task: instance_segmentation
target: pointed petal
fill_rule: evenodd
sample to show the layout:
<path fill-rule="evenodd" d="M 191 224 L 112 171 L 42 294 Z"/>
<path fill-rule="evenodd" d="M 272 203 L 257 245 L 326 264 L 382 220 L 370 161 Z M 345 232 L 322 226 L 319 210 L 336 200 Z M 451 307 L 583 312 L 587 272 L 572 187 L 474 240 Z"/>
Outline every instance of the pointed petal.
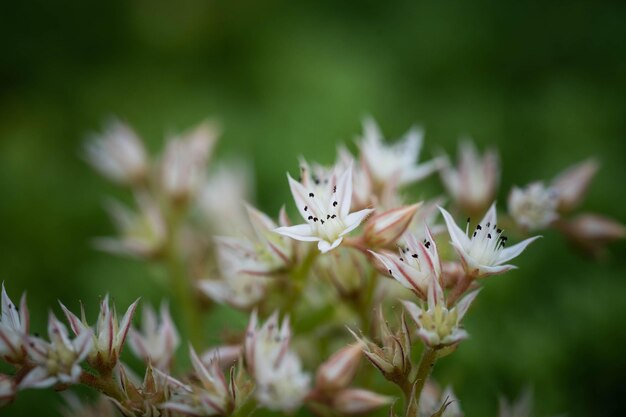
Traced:
<path fill-rule="evenodd" d="M 74 334 L 77 335 L 87 328 L 76 315 L 71 312 L 60 300 L 59 303 L 70 326 Z"/>
<path fill-rule="evenodd" d="M 457 246 L 464 251 L 469 244 L 469 239 L 463 230 L 460 229 L 456 224 L 454 220 L 448 211 L 441 207 L 438 207 L 443 217 L 447 227 L 448 231 L 453 243 Z"/>
<path fill-rule="evenodd" d="M 318 249 L 319 249 L 321 253 L 326 253 L 332 250 L 341 244 L 343 238 L 341 237 L 337 239 L 334 242 L 330 243 L 324 240 L 319 240 L 318 245 Z"/>
<path fill-rule="evenodd" d="M 309 215 L 312 214 L 317 217 L 321 217 L 321 214 L 317 212 L 317 207 L 313 204 L 309 204 L 309 193 L 304 186 L 300 183 L 296 181 L 288 174 L 288 178 L 289 184 L 295 203 L 300 214 L 305 221 Z M 308 209 L 305 212 L 305 206 Z"/>
<path fill-rule="evenodd" d="M 117 336 L 117 344 L 116 349 L 120 352 L 123 346 L 136 309 L 139 299 L 138 299 L 133 303 L 132 303 L 127 310 L 121 321 L 119 326 L 119 330 Z"/>
<path fill-rule="evenodd" d="M 345 219 L 346 229 L 339 236 L 344 236 L 349 233 L 360 225 L 367 216 L 375 210 L 373 209 L 365 209 L 349 214 Z"/>
<path fill-rule="evenodd" d="M 496 264 L 501 264 L 507 262 L 512 259 L 516 257 L 523 252 L 528 245 L 534 241 L 542 237 L 543 236 L 534 236 L 536 237 L 529 238 L 510 247 L 505 248 L 501 251 Z"/>
<path fill-rule="evenodd" d="M 321 239 L 314 234 L 313 227 L 308 224 L 299 224 L 293 226 L 285 227 L 281 227 L 274 229 L 274 232 L 297 240 L 304 241 L 317 241 Z"/>
<path fill-rule="evenodd" d="M 461 299 L 458 303 L 456 307 L 458 312 L 458 322 L 460 322 L 473 302 L 476 297 L 480 291 L 480 288 L 470 293 Z"/>
<path fill-rule="evenodd" d="M 346 169 L 339 178 L 337 182 L 335 196 L 336 200 L 330 199 L 333 201 L 338 201 L 338 215 L 342 218 L 346 217 L 350 211 L 352 194 L 352 173 L 353 167 L 350 163 Z"/>
<path fill-rule="evenodd" d="M 483 218 L 480 223 L 483 227 L 488 224 L 492 227 L 497 224 L 497 219 L 496 204 L 494 201 Z"/>
<path fill-rule="evenodd" d="M 414 303 L 409 301 L 403 300 L 401 302 L 404 307 L 411 317 L 419 327 L 421 327 L 421 323 L 420 316 L 422 313 L 422 309 Z"/>

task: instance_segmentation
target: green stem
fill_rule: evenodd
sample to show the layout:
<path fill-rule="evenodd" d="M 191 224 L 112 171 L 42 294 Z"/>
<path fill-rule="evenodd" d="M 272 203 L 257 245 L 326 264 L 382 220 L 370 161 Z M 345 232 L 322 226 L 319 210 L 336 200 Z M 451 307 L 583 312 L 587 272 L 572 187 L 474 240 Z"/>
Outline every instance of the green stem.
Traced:
<path fill-rule="evenodd" d="M 169 214 L 168 223 L 168 237 L 165 249 L 165 264 L 172 293 L 176 300 L 182 316 L 183 326 L 183 332 L 194 346 L 198 346 L 202 339 L 202 331 L 200 317 L 200 307 L 192 281 L 187 272 L 182 255 L 179 251 L 177 237 L 185 213 L 184 209 L 174 207 Z"/>
<path fill-rule="evenodd" d="M 418 416 L 420 399 L 424 386 L 434 367 L 437 357 L 437 349 L 425 346 L 420 362 L 418 366 L 418 370 L 413 384 L 412 393 L 414 400 L 412 401 L 409 400 L 406 416 L 409 417 Z"/>
<path fill-rule="evenodd" d="M 112 372 L 105 375 L 96 376 L 87 372 L 83 372 L 80 377 L 80 382 L 86 385 L 98 390 L 106 395 L 115 399 L 121 403 L 126 399 L 124 395 L 113 378 Z"/>
<path fill-rule="evenodd" d="M 294 315 L 296 303 L 301 299 L 301 295 L 306 285 L 306 279 L 319 253 L 316 247 L 311 247 L 298 268 L 295 268 L 291 276 L 290 286 L 292 290 L 291 294 L 289 294 L 289 299 L 285 308 L 285 312 L 293 316 Z"/>

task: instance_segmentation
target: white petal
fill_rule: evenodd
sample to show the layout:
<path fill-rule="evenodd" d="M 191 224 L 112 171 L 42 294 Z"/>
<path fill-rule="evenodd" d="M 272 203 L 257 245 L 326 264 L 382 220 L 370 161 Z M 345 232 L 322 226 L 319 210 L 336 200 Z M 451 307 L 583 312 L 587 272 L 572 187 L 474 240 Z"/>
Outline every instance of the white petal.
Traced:
<path fill-rule="evenodd" d="M 338 203 L 338 214 L 341 218 L 345 218 L 348 214 L 350 210 L 352 194 L 352 164 L 350 164 L 339 178 L 337 183 L 336 194 L 335 198 Z"/>
<path fill-rule="evenodd" d="M 415 322 L 417 325 L 421 327 L 420 315 L 422 314 L 422 309 L 414 303 L 412 302 L 402 300 L 401 302 L 409 314 Z"/>
<path fill-rule="evenodd" d="M 543 236 L 534 236 L 536 237 L 529 238 L 510 247 L 503 249 L 500 253 L 497 262 L 499 264 L 506 262 L 516 257 L 524 251 L 527 246 L 534 241 L 542 237 Z"/>
<path fill-rule="evenodd" d="M 344 236 L 349 233 L 361 224 L 364 219 L 371 213 L 375 210 L 373 209 L 364 209 L 357 212 L 351 213 L 346 217 L 344 221 L 346 225 L 346 229 L 339 236 Z"/>
<path fill-rule="evenodd" d="M 273 231 L 285 236 L 298 240 L 303 241 L 317 241 L 321 239 L 314 234 L 313 227 L 308 224 L 301 224 L 287 227 L 279 227 Z"/>
<path fill-rule="evenodd" d="M 494 201 L 487 212 L 481 221 L 480 224 L 484 227 L 488 224 L 492 227 L 497 224 L 497 219 L 496 204 Z"/>
<path fill-rule="evenodd" d="M 469 239 L 463 230 L 458 227 L 449 212 L 447 212 L 443 207 L 438 207 L 443 216 L 447 226 L 448 232 L 453 242 L 461 249 L 465 251 L 468 246 L 470 242 Z"/>
<path fill-rule="evenodd" d="M 331 250 L 335 248 L 340 245 L 343 239 L 341 236 L 340 238 L 336 239 L 331 245 L 328 241 L 320 240 L 318 243 L 318 249 L 323 253 L 329 252 Z"/>
<path fill-rule="evenodd" d="M 464 316 L 472 303 L 480 291 L 480 288 L 470 293 L 461 299 L 458 303 L 456 307 L 458 312 L 458 321 L 460 321 Z"/>
<path fill-rule="evenodd" d="M 290 188 L 296 205 L 298 210 L 302 217 L 306 220 L 309 215 L 312 214 L 320 218 L 320 213 L 316 213 L 316 207 L 313 205 L 308 203 L 308 195 L 309 193 L 302 184 L 296 181 L 288 174 L 288 179 Z M 305 211 L 305 207 L 310 211 Z"/>
<path fill-rule="evenodd" d="M 119 330 L 117 336 L 117 344 L 116 349 L 120 350 L 124 343 L 136 309 L 139 299 L 137 299 L 127 310 L 121 321 L 119 326 Z"/>

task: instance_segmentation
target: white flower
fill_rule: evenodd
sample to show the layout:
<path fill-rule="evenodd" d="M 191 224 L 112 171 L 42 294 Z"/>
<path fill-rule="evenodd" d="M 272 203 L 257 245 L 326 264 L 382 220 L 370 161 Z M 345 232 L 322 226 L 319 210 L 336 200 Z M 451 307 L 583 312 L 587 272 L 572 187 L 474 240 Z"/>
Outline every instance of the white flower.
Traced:
<path fill-rule="evenodd" d="M 557 209 L 559 201 L 558 196 L 554 189 L 545 187 L 542 182 L 535 182 L 522 189 L 514 187 L 509 195 L 508 204 L 509 212 L 517 224 L 528 230 L 538 230 L 546 227 L 558 218 Z"/>
<path fill-rule="evenodd" d="M 412 234 L 406 234 L 404 238 L 407 247 L 399 247 L 399 255 L 395 255 L 388 252 L 378 253 L 370 251 L 370 253 L 384 265 L 387 273 L 405 287 L 413 291 L 424 300 L 431 281 L 440 279 L 441 271 L 441 265 L 436 244 L 428 228 L 425 229 L 426 239 L 422 242 L 418 242 Z"/>
<path fill-rule="evenodd" d="M 2 285 L 0 327 L 0 358 L 10 363 L 20 364 L 25 358 L 26 353 L 25 348 L 25 341 L 29 331 L 29 314 L 26 302 L 26 294 L 22 294 L 19 310 L 7 295 L 3 281 Z"/>
<path fill-rule="evenodd" d="M 82 371 L 80 364 L 88 355 L 93 345 L 93 337 L 90 329 L 84 328 L 79 331 L 75 339 L 70 340 L 67 328 L 50 312 L 48 327 L 49 342 L 37 337 L 29 337 L 27 348 L 29 358 L 35 366 L 24 378 L 19 384 L 19 388 L 43 388 L 51 386 L 57 383 L 70 384 L 77 383 Z"/>
<path fill-rule="evenodd" d="M 460 206 L 470 213 L 479 212 L 488 206 L 493 199 L 499 182 L 500 171 L 498 154 L 492 150 L 488 150 L 481 159 L 473 141 L 465 140 L 461 142 L 458 158 L 458 168 L 454 168 L 449 165 L 441 171 L 441 178 L 448 192 Z"/>
<path fill-rule="evenodd" d="M 175 325 L 172 319 L 167 303 L 163 302 L 160 308 L 160 323 L 153 308 L 149 306 L 144 306 L 142 313 L 141 331 L 137 330 L 133 327 L 130 328 L 128 336 L 129 346 L 135 355 L 159 369 L 165 370 L 169 369 L 171 363 L 176 350 L 181 342 Z"/>
<path fill-rule="evenodd" d="M 480 290 L 473 291 L 460 300 L 457 305 L 449 309 L 447 308 L 446 303 L 441 285 L 437 279 L 432 279 L 428 292 L 427 308 L 422 308 L 411 302 L 407 301 L 402 301 L 402 303 L 409 314 L 418 326 L 418 334 L 425 344 L 432 347 L 436 347 L 454 344 L 468 337 L 467 332 L 460 327 L 460 323 L 468 309 Z"/>
<path fill-rule="evenodd" d="M 385 144 L 383 136 L 376 122 L 371 118 L 366 118 L 363 122 L 363 139 L 358 143 L 365 169 L 371 177 L 374 184 L 380 189 L 390 187 L 394 188 L 417 181 L 431 174 L 439 168 L 441 162 L 437 159 L 421 164 L 417 164 L 423 141 L 423 130 L 417 127 L 411 128 L 400 141 L 392 145 Z"/>
<path fill-rule="evenodd" d="M 135 212 L 118 202 L 112 200 L 108 205 L 108 211 L 120 236 L 116 238 L 98 238 L 93 242 L 97 248 L 111 253 L 144 258 L 154 257 L 159 255 L 165 244 L 167 236 L 167 228 L 162 214 L 156 203 L 147 194 L 137 194 L 136 199 L 139 211 Z"/>
<path fill-rule="evenodd" d="M 446 223 L 453 247 L 460 257 L 466 272 L 474 278 L 484 277 L 505 272 L 516 267 L 505 263 L 516 257 L 532 242 L 542 236 L 532 237 L 508 248 L 505 247 L 507 238 L 497 224 L 496 208 L 494 202 L 482 220 L 476 227 L 474 232 L 469 237 L 469 218 L 465 232 L 458 227 L 449 213 L 444 209 L 439 207 Z"/>
<path fill-rule="evenodd" d="M 215 125 L 205 122 L 183 135 L 170 138 L 167 142 L 160 166 L 160 182 L 162 190 L 175 203 L 184 203 L 195 194 L 204 176 L 204 170 L 219 135 L 219 130 Z"/>
<path fill-rule="evenodd" d="M 245 348 L 245 358 L 248 371 L 253 377 L 256 383 L 255 395 L 260 404 L 272 410 L 292 411 L 298 408 L 309 391 L 310 376 L 302 371 L 300 359 L 289 347 L 291 335 L 288 317 L 280 325 L 277 311 L 266 321 L 261 328 L 257 328 L 257 316 L 255 311 L 251 317 L 246 335 Z"/>
<path fill-rule="evenodd" d="M 234 407 L 236 389 L 232 374 L 230 384 L 226 380 L 219 366 L 217 356 L 206 365 L 200 360 L 194 349 L 190 347 L 190 354 L 195 376 L 200 384 L 187 385 L 161 372 L 157 372 L 166 378 L 167 383 L 174 389 L 170 400 L 161 406 L 162 409 L 190 416 L 230 415 Z"/>
<path fill-rule="evenodd" d="M 81 318 L 75 315 L 61 303 L 60 304 L 74 334 L 78 336 L 88 331 L 93 337 L 93 348 L 89 354 L 89 364 L 98 369 L 111 369 L 116 365 L 127 336 L 135 310 L 139 300 L 130 305 L 120 322 L 118 319 L 116 309 L 109 306 L 109 298 L 108 293 L 101 302 L 100 311 L 94 332 L 87 323 L 83 307 L 81 303 Z"/>
<path fill-rule="evenodd" d="M 104 176 L 115 182 L 123 184 L 138 184 L 145 180 L 148 173 L 149 162 L 142 141 L 133 130 L 118 120 L 112 120 L 106 124 L 104 133 L 100 135 L 93 135 L 85 144 L 85 153 L 89 163 Z"/>
<path fill-rule="evenodd" d="M 372 180 L 369 174 L 363 167 L 363 163 L 356 163 L 355 158 L 345 146 L 341 145 L 337 148 L 338 157 L 338 161 L 336 166 L 342 169 L 346 169 L 351 166 L 353 167 L 352 178 L 353 187 L 352 198 L 352 205 L 353 209 L 357 210 L 373 206 L 379 203 L 384 207 L 386 207 L 385 202 L 378 201 L 372 190 Z"/>
<path fill-rule="evenodd" d="M 221 162 L 214 166 L 201 185 L 198 195 L 197 204 L 204 218 L 209 224 L 213 232 L 218 235 L 231 234 L 235 231 L 247 231 L 247 218 L 242 202 L 251 200 L 253 196 L 254 175 L 250 165 L 242 161 L 235 160 L 227 163 Z"/>
<path fill-rule="evenodd" d="M 371 213 L 373 209 L 364 209 L 350 214 L 352 191 L 352 168 L 348 167 L 339 177 L 333 173 L 327 182 L 317 186 L 313 184 L 308 187 L 294 180 L 288 175 L 291 191 L 299 211 L 307 223 L 287 227 L 283 226 L 274 230 L 278 233 L 302 241 L 317 241 L 319 250 L 324 253 L 336 248 L 342 241 L 343 237 L 359 226 L 364 219 Z"/>

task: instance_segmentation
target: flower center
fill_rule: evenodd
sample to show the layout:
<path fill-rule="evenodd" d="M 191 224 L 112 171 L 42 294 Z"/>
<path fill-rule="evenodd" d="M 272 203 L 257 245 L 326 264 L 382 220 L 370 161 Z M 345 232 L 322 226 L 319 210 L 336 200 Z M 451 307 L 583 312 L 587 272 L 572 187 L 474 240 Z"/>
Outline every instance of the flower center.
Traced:
<path fill-rule="evenodd" d="M 467 248 L 468 255 L 474 259 L 480 264 L 491 266 L 496 265 L 500 253 L 504 247 L 508 238 L 502 234 L 504 231 L 496 226 L 498 225 L 488 222 L 484 225 L 478 223 L 470 239 L 469 248 Z M 466 235 L 469 229 L 469 217 L 466 229 Z"/>

